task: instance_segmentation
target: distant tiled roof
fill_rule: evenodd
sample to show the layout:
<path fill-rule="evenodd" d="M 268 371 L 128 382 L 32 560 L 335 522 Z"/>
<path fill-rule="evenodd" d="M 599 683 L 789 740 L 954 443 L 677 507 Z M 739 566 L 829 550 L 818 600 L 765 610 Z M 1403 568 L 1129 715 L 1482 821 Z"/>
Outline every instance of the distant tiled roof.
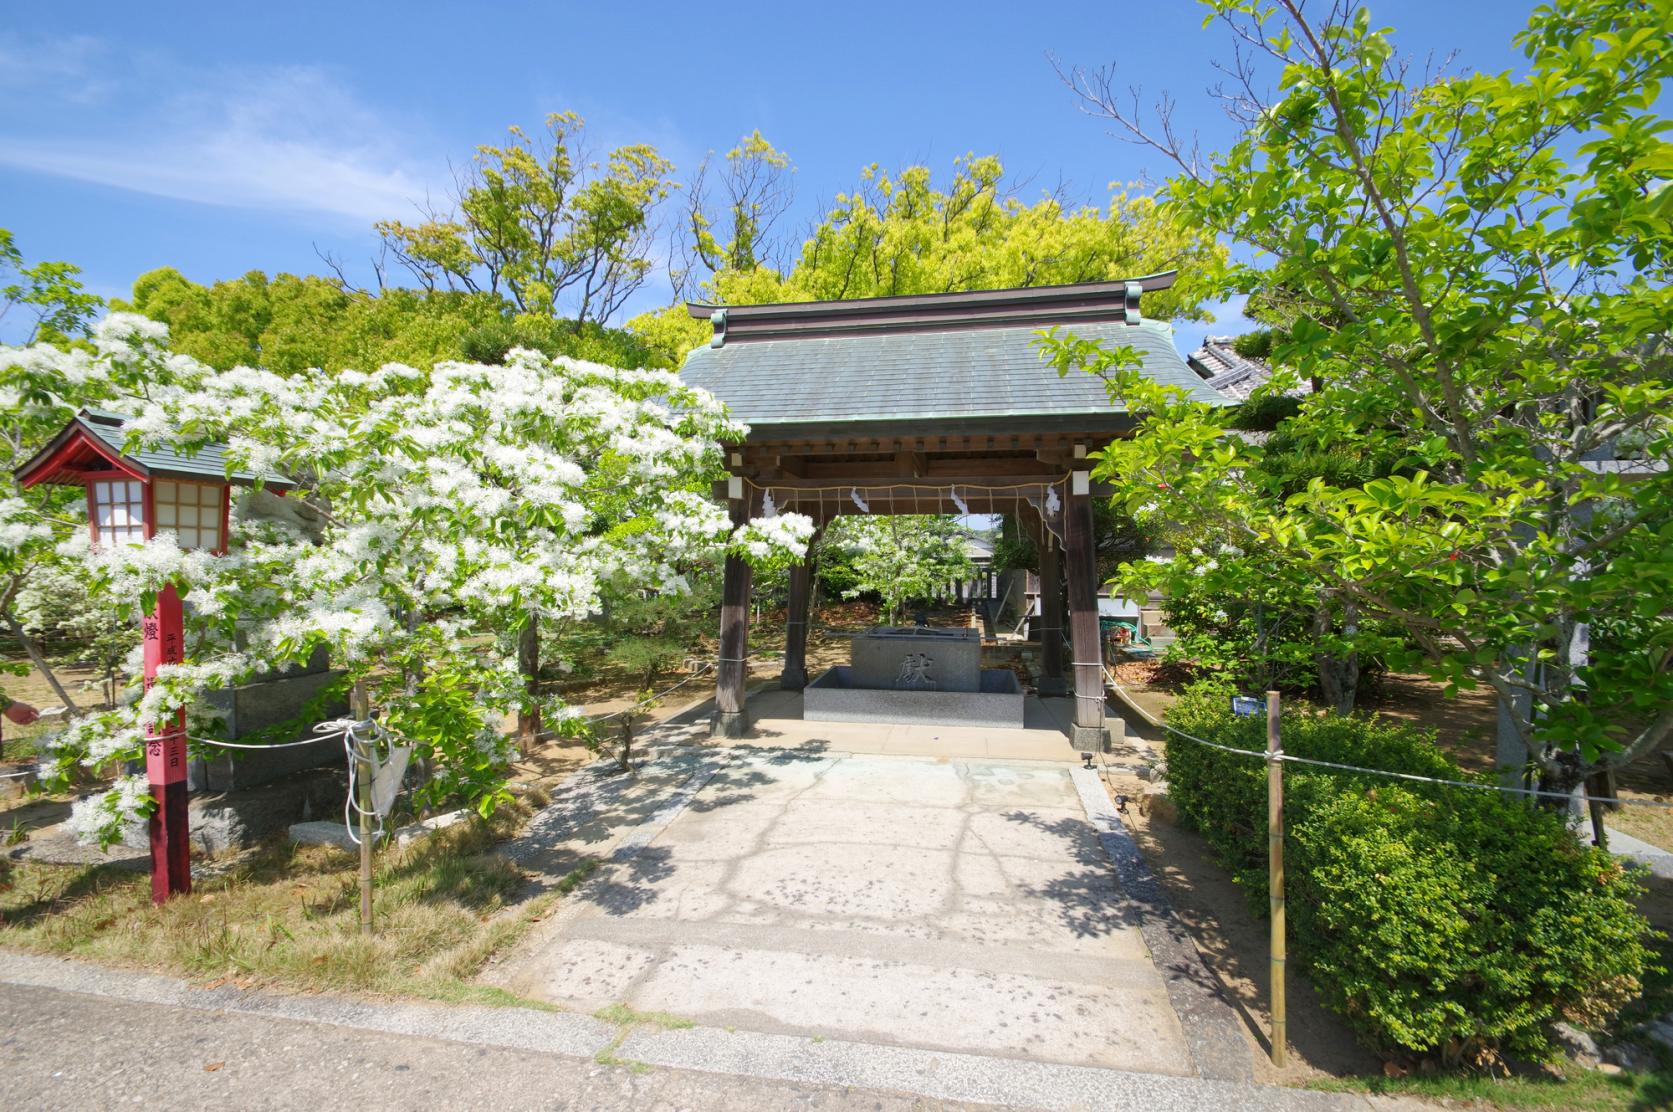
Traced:
<path fill-rule="evenodd" d="M 1103 381 L 1079 372 L 1061 378 L 1041 357 L 1036 326 L 953 329 L 759 340 L 693 350 L 680 372 L 685 381 L 713 392 L 741 419 L 764 433 L 781 426 L 991 418 L 1040 419 L 1119 416 L 1124 410 L 1109 400 Z M 1230 404 L 1187 367 L 1174 346 L 1171 329 L 1158 321 L 1074 323 L 1071 331 L 1080 338 L 1104 340 L 1107 346 L 1131 345 L 1141 355 L 1143 371 L 1156 381 L 1183 387 L 1198 399 L 1216 404 Z"/>
<path fill-rule="evenodd" d="M 1580 465 L 1596 473 L 1603 474 L 1616 474 L 1628 478 L 1637 478 L 1666 473 L 1668 469 L 1667 461 L 1636 459 L 1609 459 L 1605 460 L 1584 460 Z"/>
<path fill-rule="evenodd" d="M 1256 389 L 1270 381 L 1272 374 L 1270 366 L 1261 360 L 1239 355 L 1233 346 L 1236 336 L 1205 337 L 1203 345 L 1188 356 L 1187 361 L 1209 387 L 1237 401 L 1246 401 Z M 1291 393 L 1301 394 L 1310 393 L 1310 385 L 1303 383 Z"/>

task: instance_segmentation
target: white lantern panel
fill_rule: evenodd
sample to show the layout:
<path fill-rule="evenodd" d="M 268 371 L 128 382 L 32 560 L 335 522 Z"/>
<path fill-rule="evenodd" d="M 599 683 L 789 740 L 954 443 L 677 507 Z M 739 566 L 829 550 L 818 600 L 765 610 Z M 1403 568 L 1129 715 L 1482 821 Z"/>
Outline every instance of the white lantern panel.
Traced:
<path fill-rule="evenodd" d="M 171 481 L 160 481 L 153 487 L 153 505 L 159 529 L 173 532 L 179 547 L 188 550 L 218 550 L 222 540 L 220 525 L 225 496 L 225 488 L 217 484 Z"/>
<path fill-rule="evenodd" d="M 91 484 L 93 507 L 92 515 L 97 542 L 102 546 L 112 546 L 144 543 L 144 488 L 141 482 L 126 480 L 99 480 Z"/>

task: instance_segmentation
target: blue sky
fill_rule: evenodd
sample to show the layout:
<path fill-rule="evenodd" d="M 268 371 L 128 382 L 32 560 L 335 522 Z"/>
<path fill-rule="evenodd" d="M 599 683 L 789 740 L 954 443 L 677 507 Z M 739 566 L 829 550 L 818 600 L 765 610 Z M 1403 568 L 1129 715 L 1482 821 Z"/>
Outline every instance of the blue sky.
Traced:
<path fill-rule="evenodd" d="M 82 3 L 25 6 L 0 27 L 0 227 L 12 228 L 26 257 L 74 261 L 96 293 L 123 296 L 138 273 L 167 264 L 202 282 L 261 270 L 319 272 L 316 247 L 355 263 L 372 254 L 374 219 L 413 216 L 415 203 L 445 195 L 453 165 L 515 123 L 534 127 L 551 110 L 580 111 L 598 147 L 650 141 L 685 171 L 756 127 L 795 160 L 798 225 L 817 215 L 820 201 L 853 185 L 863 165 L 923 162 L 945 175 L 956 155 L 998 153 L 1012 176 L 1095 203 L 1108 197 L 1108 185 L 1166 176 L 1158 156 L 1110 137 L 1105 123 L 1081 113 L 1048 62 L 1115 64 L 1119 82 L 1175 95 L 1181 120 L 1213 148 L 1230 140 L 1226 122 L 1206 90 L 1218 80 L 1210 62 L 1230 55 L 1225 32 L 1201 27 L 1203 10 L 1195 2 L 1004 4 L 873 4 L 427 3 Z M 1372 9 L 1411 54 L 1458 52 L 1458 64 L 1493 71 L 1515 64 L 1509 38 L 1525 22 L 1531 3 L 1386 0 Z M 667 302 L 665 282 L 641 291 L 632 311 Z M 1242 331 L 1236 306 L 1225 306 L 1211 331 Z M 1189 350 L 1204 328 L 1181 325 L 1179 342 Z"/>

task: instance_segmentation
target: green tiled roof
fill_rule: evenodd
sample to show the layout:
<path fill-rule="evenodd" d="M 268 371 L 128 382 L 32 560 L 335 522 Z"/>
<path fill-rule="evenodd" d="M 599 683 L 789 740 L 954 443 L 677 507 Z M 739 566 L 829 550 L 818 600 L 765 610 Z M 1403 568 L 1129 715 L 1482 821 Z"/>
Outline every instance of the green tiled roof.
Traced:
<path fill-rule="evenodd" d="M 934 420 L 950 422 L 999 418 L 1060 421 L 1079 417 L 1106 419 L 1124 411 L 1109 401 L 1103 382 L 1085 372 L 1061 377 L 1040 355 L 1037 326 L 881 332 L 877 334 L 763 339 L 695 349 L 679 372 L 687 383 L 707 389 L 727 404 L 734 415 L 760 432 L 771 433 L 775 427 Z M 1070 329 L 1078 337 L 1103 340 L 1108 348 L 1129 344 L 1143 357 L 1142 371 L 1158 382 L 1183 387 L 1196 399 L 1214 404 L 1232 404 L 1191 370 L 1176 350 L 1171 330 L 1163 322 L 1078 322 Z"/>
<path fill-rule="evenodd" d="M 242 484 L 252 484 L 259 481 L 270 487 L 289 488 L 295 484 L 277 473 L 267 472 L 260 475 L 244 469 L 233 469 L 229 476 L 224 445 L 208 444 L 190 456 L 167 449 L 141 449 L 126 451 L 126 424 L 133 419 L 131 415 L 89 408 L 83 410 L 77 419 L 80 425 L 118 453 L 138 464 L 154 477 L 175 478 L 208 478 Z"/>

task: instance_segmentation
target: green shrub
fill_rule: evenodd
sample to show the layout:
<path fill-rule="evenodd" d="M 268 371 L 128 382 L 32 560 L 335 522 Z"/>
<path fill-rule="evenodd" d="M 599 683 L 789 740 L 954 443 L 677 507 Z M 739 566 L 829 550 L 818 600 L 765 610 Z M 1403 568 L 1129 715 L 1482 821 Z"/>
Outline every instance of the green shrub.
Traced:
<path fill-rule="evenodd" d="M 1270 358 L 1275 336 L 1274 330 L 1260 329 L 1238 335 L 1233 338 L 1232 345 L 1234 352 L 1246 358 L 1265 360 Z"/>
<path fill-rule="evenodd" d="M 1548 1027 L 1558 1020 L 1599 1028 L 1637 994 L 1649 961 L 1648 924 L 1634 907 L 1641 887 L 1610 855 L 1580 843 L 1559 814 L 1494 793 L 1290 765 L 1286 766 L 1286 870 L 1292 953 L 1326 1002 L 1377 1050 L 1438 1057 L 1448 1062 L 1486 1063 L 1506 1054 L 1545 1059 L 1554 1053 Z M 1184 818 L 1201 831 L 1219 857 L 1264 909 L 1266 889 L 1266 775 L 1264 762 L 1170 738 L 1168 756 L 1170 793 Z M 1452 780 L 1469 778 L 1423 732 L 1362 717 L 1329 717 L 1288 709 L 1280 719 L 1284 748 L 1289 754 Z M 1196 736 L 1244 749 L 1264 749 L 1265 719 L 1233 717 L 1224 687 L 1200 685 L 1174 706 L 1169 724 Z"/>

